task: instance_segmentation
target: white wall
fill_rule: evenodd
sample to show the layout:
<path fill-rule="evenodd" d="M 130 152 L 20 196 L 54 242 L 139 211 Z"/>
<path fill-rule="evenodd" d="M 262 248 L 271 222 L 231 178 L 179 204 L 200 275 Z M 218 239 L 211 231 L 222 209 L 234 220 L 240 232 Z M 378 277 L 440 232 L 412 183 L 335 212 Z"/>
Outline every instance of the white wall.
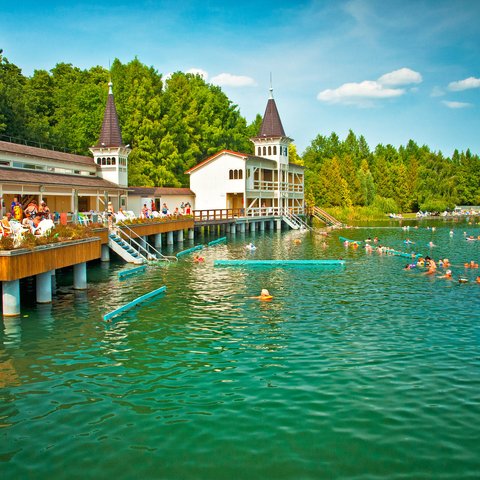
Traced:
<path fill-rule="evenodd" d="M 181 213 L 181 207 L 182 201 L 185 205 L 185 203 L 189 202 L 192 208 L 192 210 L 195 209 L 195 197 L 192 195 L 162 195 L 160 199 L 160 209 L 164 202 L 165 203 L 172 214 L 177 206 Z"/>
<path fill-rule="evenodd" d="M 195 210 L 218 209 L 223 209 L 227 208 L 226 193 L 245 193 L 245 160 L 236 156 L 225 153 L 201 167 L 190 174 L 190 188 L 195 194 Z M 229 180 L 229 172 L 232 169 L 243 170 L 243 180 Z"/>

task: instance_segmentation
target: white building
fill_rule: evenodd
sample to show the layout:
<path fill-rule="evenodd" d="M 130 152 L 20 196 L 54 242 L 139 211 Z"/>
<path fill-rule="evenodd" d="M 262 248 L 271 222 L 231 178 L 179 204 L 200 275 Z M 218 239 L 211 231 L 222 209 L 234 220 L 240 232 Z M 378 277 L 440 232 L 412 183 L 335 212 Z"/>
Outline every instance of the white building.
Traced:
<path fill-rule="evenodd" d="M 208 158 L 187 171 L 190 176 L 190 188 L 195 194 L 195 210 L 220 209 L 241 209 L 247 215 L 279 214 L 286 210 L 296 214 L 304 212 L 304 167 L 289 162 L 288 146 L 293 141 L 285 134 L 271 90 L 259 135 L 251 139 L 255 147 L 255 155 L 223 150 Z"/>

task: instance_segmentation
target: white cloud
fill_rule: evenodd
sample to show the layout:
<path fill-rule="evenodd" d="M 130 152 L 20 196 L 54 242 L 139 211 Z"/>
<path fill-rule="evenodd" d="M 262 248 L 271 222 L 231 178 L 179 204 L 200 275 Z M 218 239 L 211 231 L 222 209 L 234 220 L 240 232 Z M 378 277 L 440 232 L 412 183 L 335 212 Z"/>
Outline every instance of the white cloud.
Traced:
<path fill-rule="evenodd" d="M 449 108 L 454 109 L 458 109 L 471 107 L 473 105 L 470 103 L 461 102 L 451 101 L 447 101 L 446 100 L 442 101 L 442 103 Z"/>
<path fill-rule="evenodd" d="M 480 78 L 470 77 L 463 80 L 451 82 L 448 86 L 448 89 L 452 91 L 459 91 L 476 88 L 480 88 Z"/>
<path fill-rule="evenodd" d="M 218 75 L 211 78 L 211 82 L 219 86 L 240 87 L 252 86 L 256 86 L 256 81 L 252 78 L 247 76 L 233 75 L 229 73 L 222 73 Z"/>
<path fill-rule="evenodd" d="M 393 86 L 406 85 L 414 83 L 416 84 L 422 82 L 422 75 L 419 73 L 408 68 L 402 68 L 383 75 L 378 79 L 378 83 L 385 85 Z"/>
<path fill-rule="evenodd" d="M 440 87 L 436 86 L 434 86 L 430 95 L 432 97 L 437 97 L 444 96 L 445 94 L 445 93 Z"/>
<path fill-rule="evenodd" d="M 419 73 L 407 68 L 403 68 L 383 75 L 377 80 L 367 80 L 357 83 L 346 83 L 335 89 L 327 89 L 318 93 L 317 98 L 318 100 L 329 103 L 339 103 L 349 105 L 357 105 L 363 107 L 370 107 L 374 105 L 374 100 L 378 100 L 398 97 L 405 94 L 406 90 L 402 88 L 389 88 L 401 85 L 407 85 L 413 83 L 421 83 L 422 77 Z"/>
<path fill-rule="evenodd" d="M 206 81 L 208 80 L 209 74 L 205 70 L 198 68 L 191 68 L 184 73 L 188 73 L 196 75 L 198 74 L 199 75 Z"/>

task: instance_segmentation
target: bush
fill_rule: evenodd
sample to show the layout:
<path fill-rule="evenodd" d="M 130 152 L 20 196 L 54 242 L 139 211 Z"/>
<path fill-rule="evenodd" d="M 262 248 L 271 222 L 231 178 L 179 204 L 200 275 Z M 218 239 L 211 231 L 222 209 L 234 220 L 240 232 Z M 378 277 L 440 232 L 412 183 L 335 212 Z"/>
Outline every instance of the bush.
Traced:
<path fill-rule="evenodd" d="M 8 237 L 2 236 L 0 238 L 0 250 L 13 250 L 14 248 L 14 241 L 12 237 Z"/>
<path fill-rule="evenodd" d="M 420 210 L 430 212 L 442 212 L 449 209 L 453 209 L 453 205 L 449 205 L 447 201 L 443 199 L 435 198 L 431 198 L 425 200 L 420 206 Z"/>
<path fill-rule="evenodd" d="M 387 198 L 379 196 L 375 196 L 374 200 L 371 206 L 384 214 L 392 213 L 396 213 L 400 210 L 395 200 L 391 198 Z"/>

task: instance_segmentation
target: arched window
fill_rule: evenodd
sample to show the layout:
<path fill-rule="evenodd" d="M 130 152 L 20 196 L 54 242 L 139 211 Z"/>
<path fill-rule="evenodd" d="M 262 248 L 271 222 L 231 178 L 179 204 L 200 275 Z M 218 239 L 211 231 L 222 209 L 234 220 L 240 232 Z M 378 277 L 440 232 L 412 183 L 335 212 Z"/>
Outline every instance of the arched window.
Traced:
<path fill-rule="evenodd" d="M 263 155 L 264 155 L 268 154 L 266 152 L 266 148 L 264 145 L 263 150 Z"/>
<path fill-rule="evenodd" d="M 114 158 L 112 158 L 112 163 L 110 164 L 115 165 L 116 165 L 116 159 Z"/>
<path fill-rule="evenodd" d="M 238 178 L 241 179 L 243 179 L 243 170 L 239 170 L 239 174 Z"/>
<path fill-rule="evenodd" d="M 99 157 L 98 156 L 96 164 L 97 163 L 99 165 L 101 165 L 101 158 Z"/>
<path fill-rule="evenodd" d="M 272 154 L 271 147 L 272 146 L 268 146 L 268 155 L 271 155 Z"/>
<path fill-rule="evenodd" d="M 258 155 L 261 156 L 261 154 L 262 150 L 260 146 L 258 148 Z"/>
<path fill-rule="evenodd" d="M 275 146 L 273 146 L 273 155 L 276 155 L 277 153 L 277 147 Z"/>
<path fill-rule="evenodd" d="M 104 157 L 102 157 L 102 165 L 106 165 L 106 158 Z"/>
<path fill-rule="evenodd" d="M 230 170 L 229 173 L 229 179 L 233 179 L 234 178 L 234 174 L 233 170 Z"/>

